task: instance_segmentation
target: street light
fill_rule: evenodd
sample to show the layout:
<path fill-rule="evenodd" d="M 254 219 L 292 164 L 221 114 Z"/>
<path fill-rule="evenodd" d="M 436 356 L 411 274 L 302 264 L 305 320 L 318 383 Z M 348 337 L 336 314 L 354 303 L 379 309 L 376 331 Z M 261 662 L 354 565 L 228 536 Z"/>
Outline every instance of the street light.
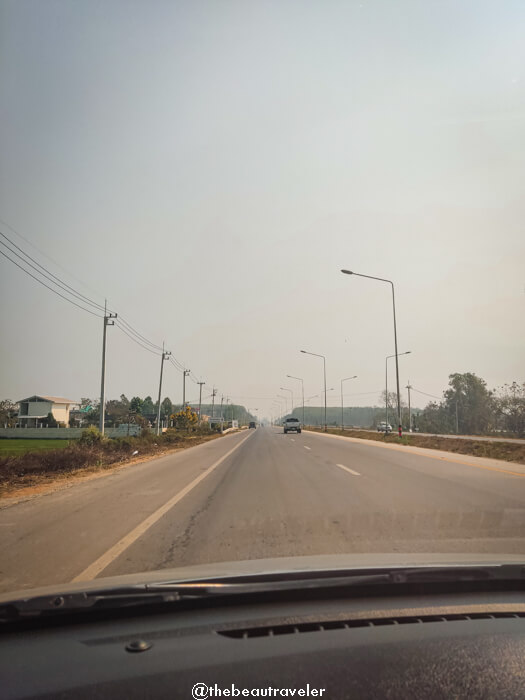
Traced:
<path fill-rule="evenodd" d="M 277 395 L 277 397 L 284 400 L 285 402 L 285 407 L 286 413 L 288 416 L 288 397 L 280 395 Z"/>
<path fill-rule="evenodd" d="M 385 396 L 386 422 L 388 425 L 388 359 L 391 359 L 392 357 L 396 357 L 396 364 L 397 362 L 397 357 L 399 357 L 395 355 L 391 355 L 386 358 L 385 365 Z M 399 356 L 411 354 L 411 351 L 406 351 L 406 352 L 399 354 Z M 398 403 L 399 401 L 399 393 L 398 395 Z"/>
<path fill-rule="evenodd" d="M 285 375 L 289 378 L 295 379 L 296 380 L 301 381 L 302 387 L 302 422 L 304 428 L 305 422 L 305 414 L 304 393 L 304 382 L 302 378 L 297 377 L 290 375 Z"/>
<path fill-rule="evenodd" d="M 294 409 L 293 400 L 293 392 L 291 389 L 284 387 L 280 387 L 280 390 L 284 390 L 290 392 L 291 396 L 291 413 L 293 414 Z"/>
<path fill-rule="evenodd" d="M 343 388 L 343 382 L 346 381 L 357 378 L 357 375 L 353 375 L 355 376 L 345 378 L 341 380 L 341 428 L 343 432 L 344 430 L 344 409 Z"/>
<path fill-rule="evenodd" d="M 324 355 L 318 354 L 303 350 L 299 352 L 322 358 L 324 366 L 324 431 L 327 432 L 327 411 L 326 388 L 326 359 Z"/>
<path fill-rule="evenodd" d="M 392 294 L 393 314 L 394 336 L 394 346 L 396 361 L 396 373 L 397 393 L 398 415 L 398 434 L 400 438 L 402 436 L 401 413 L 400 391 L 399 374 L 398 359 L 397 336 L 395 301 L 394 285 L 392 281 L 382 278 L 366 275 L 343 269 L 341 272 L 345 274 L 358 276 L 378 281 L 382 281 L 391 285 Z"/>

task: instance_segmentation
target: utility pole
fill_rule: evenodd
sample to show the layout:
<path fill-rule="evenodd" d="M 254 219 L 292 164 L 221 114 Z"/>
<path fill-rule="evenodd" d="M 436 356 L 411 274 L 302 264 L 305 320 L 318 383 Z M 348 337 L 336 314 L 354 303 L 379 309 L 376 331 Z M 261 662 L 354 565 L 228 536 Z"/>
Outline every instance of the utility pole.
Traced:
<path fill-rule="evenodd" d="M 184 412 L 186 407 L 185 394 L 185 390 L 186 376 L 190 375 L 190 370 L 188 369 L 184 369 L 183 372 L 183 405 L 182 409 Z"/>
<path fill-rule="evenodd" d="M 199 421 L 203 420 L 202 419 L 201 413 L 202 401 L 202 386 L 206 383 L 204 382 L 198 382 L 199 386 Z"/>
<path fill-rule="evenodd" d="M 458 400 L 456 396 L 456 435 L 460 434 L 459 433 L 459 429 L 458 412 Z"/>
<path fill-rule="evenodd" d="M 105 376 L 106 354 L 106 345 L 107 325 L 114 325 L 114 321 L 110 319 L 118 318 L 116 313 L 107 313 L 107 300 L 105 300 L 104 314 L 102 359 L 101 382 L 100 414 L 100 419 L 99 428 L 102 435 L 104 434 L 105 412 Z"/>
<path fill-rule="evenodd" d="M 220 411 L 221 423 L 221 434 L 223 431 L 223 405 L 224 397 L 225 396 L 221 395 L 221 407 Z"/>
<path fill-rule="evenodd" d="M 409 380 L 408 383 L 406 387 L 408 391 L 408 399 L 409 419 L 409 432 L 412 432 L 411 408 L 411 404 L 410 391 L 412 387 L 411 386 Z"/>
<path fill-rule="evenodd" d="M 215 388 L 213 388 L 212 395 L 212 418 L 214 418 L 214 411 L 215 397 L 217 393 L 217 389 Z"/>
<path fill-rule="evenodd" d="M 159 385 L 158 402 L 157 415 L 157 419 L 156 434 L 160 436 L 160 424 L 161 402 L 161 395 L 163 372 L 163 367 L 164 361 L 168 359 L 172 352 L 164 351 L 164 341 L 163 344 L 163 348 L 161 358 L 160 376 Z"/>

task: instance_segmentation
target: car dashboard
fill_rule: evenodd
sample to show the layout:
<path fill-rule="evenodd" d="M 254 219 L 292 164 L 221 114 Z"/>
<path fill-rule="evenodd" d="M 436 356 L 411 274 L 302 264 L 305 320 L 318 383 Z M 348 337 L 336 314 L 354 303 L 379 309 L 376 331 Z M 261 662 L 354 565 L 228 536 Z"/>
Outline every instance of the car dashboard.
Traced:
<path fill-rule="evenodd" d="M 86 617 L 5 625 L 0 636 L 0 682 L 2 698 L 171 698 L 254 697 L 401 698 L 525 697 L 525 608 L 522 591 L 393 595 L 356 599 L 336 592 L 321 598 L 296 596 L 285 600 L 246 601 L 232 606 L 227 600 L 204 604 L 121 611 L 116 616 L 100 612 Z"/>

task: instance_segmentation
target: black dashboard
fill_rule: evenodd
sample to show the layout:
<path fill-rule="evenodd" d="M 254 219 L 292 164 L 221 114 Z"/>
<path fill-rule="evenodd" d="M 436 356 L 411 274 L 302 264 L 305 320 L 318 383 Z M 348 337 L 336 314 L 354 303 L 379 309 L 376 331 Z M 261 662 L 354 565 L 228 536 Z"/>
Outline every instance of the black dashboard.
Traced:
<path fill-rule="evenodd" d="M 5 698 L 145 698 L 284 697 L 363 698 L 525 698 L 525 605 L 522 591 L 495 592 L 451 593 L 431 596 L 397 596 L 353 599 L 333 593 L 329 598 L 236 604 L 220 603 L 193 608 L 132 612 L 117 615 L 99 614 L 92 618 L 60 620 L 51 624 L 9 625 L 0 633 L 0 697 Z"/>

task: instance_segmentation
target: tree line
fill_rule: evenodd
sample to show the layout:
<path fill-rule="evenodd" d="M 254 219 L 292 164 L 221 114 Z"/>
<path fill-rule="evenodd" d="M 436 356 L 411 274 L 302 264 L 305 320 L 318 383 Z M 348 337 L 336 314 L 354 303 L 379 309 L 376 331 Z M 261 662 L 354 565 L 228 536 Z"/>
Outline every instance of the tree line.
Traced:
<path fill-rule="evenodd" d="M 521 437 L 525 436 L 525 383 L 513 382 L 493 390 L 489 390 L 485 381 L 473 373 L 456 373 L 449 375 L 449 388 L 443 392 L 443 400 L 430 402 L 417 418 L 417 426 L 423 432 L 478 435 L 504 432 Z"/>
<path fill-rule="evenodd" d="M 443 393 L 443 399 L 429 402 L 424 409 L 411 407 L 412 428 L 421 432 L 441 434 L 461 434 L 478 435 L 500 433 L 521 437 L 525 437 L 525 383 L 513 382 L 489 391 L 485 381 L 473 372 L 450 374 L 448 387 Z M 343 423 L 347 427 L 375 428 L 378 423 L 385 420 L 388 405 L 388 420 L 393 426 L 397 424 L 397 393 L 383 391 L 379 397 L 380 405 L 372 407 L 344 407 Z M 324 425 L 324 407 L 320 406 L 312 407 L 306 406 L 304 424 L 319 426 Z M 340 426 L 342 420 L 341 407 L 327 407 L 326 419 L 329 426 Z M 403 429 L 408 430 L 410 426 L 408 405 L 401 397 L 401 413 Z M 302 420 L 302 407 L 295 407 L 292 415 Z"/>

